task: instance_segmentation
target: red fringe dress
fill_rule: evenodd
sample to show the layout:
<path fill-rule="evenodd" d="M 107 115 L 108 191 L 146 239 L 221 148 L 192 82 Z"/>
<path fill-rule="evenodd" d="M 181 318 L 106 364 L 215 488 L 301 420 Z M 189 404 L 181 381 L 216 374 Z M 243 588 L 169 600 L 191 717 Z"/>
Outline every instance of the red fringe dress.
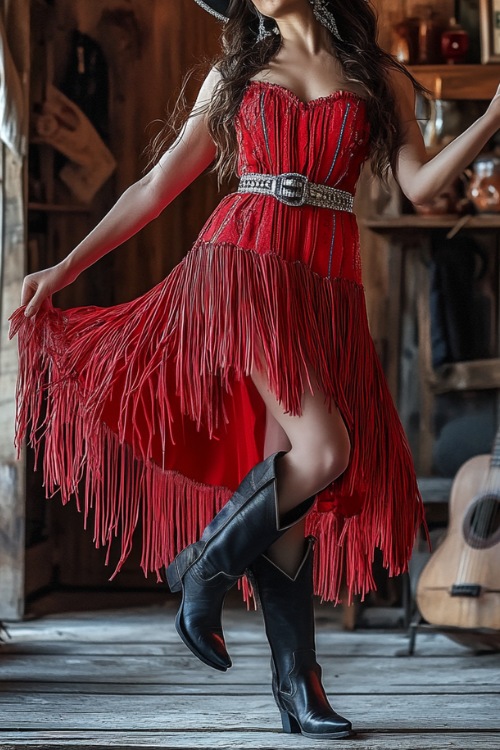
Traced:
<path fill-rule="evenodd" d="M 19 334 L 17 445 L 26 437 L 42 459 L 47 497 L 59 490 L 64 504 L 75 494 L 86 519 L 93 512 L 95 545 L 110 545 L 115 536 L 121 538 L 121 555 L 114 576 L 129 554 L 138 520 L 142 526 L 142 565 L 144 572 L 161 570 L 185 546 L 195 540 L 252 467 L 264 457 L 265 407 L 248 374 L 258 350 L 262 351 L 272 391 L 289 414 L 301 414 L 301 396 L 308 386 L 303 377 L 304 365 L 310 364 L 329 403 L 336 403 L 351 435 L 351 462 L 343 475 L 318 495 L 316 507 L 308 517 L 307 532 L 318 537 L 314 589 L 326 600 L 338 600 L 341 581 L 345 577 L 350 594 L 364 594 L 375 586 L 371 568 L 376 546 L 392 576 L 405 571 L 423 514 L 411 454 L 369 333 L 361 276 L 358 230 L 354 214 L 318 207 L 285 205 L 271 196 L 235 192 L 225 197 L 205 224 L 191 251 L 162 282 L 136 300 L 108 308 L 82 307 L 63 311 L 50 307 L 28 320 L 20 307 L 12 317 L 12 335 Z M 312 180 L 354 193 L 360 169 L 369 152 L 369 128 L 364 99 L 343 90 L 305 103 L 282 85 L 252 80 L 247 86 L 236 118 L 240 174 L 298 172 Z"/>

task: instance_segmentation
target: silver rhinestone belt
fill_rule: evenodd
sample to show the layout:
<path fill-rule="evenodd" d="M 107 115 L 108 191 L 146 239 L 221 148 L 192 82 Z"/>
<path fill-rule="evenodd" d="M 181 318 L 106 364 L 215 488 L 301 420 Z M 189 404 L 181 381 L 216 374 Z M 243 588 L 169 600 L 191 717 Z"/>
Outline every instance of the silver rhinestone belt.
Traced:
<path fill-rule="evenodd" d="M 306 176 L 298 173 L 285 173 L 278 175 L 255 173 L 248 173 L 241 176 L 238 188 L 238 192 L 254 193 L 273 196 L 278 200 L 287 205 L 294 206 L 310 205 L 349 212 L 353 211 L 354 196 L 349 192 L 325 185 L 310 182 Z"/>

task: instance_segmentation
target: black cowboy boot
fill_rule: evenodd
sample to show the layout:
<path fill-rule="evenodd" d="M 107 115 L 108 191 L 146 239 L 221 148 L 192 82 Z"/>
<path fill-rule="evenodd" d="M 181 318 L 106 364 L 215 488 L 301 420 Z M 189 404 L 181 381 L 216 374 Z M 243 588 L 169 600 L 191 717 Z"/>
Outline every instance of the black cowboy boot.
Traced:
<path fill-rule="evenodd" d="M 182 590 L 182 600 L 176 619 L 176 628 L 183 641 L 200 660 L 212 667 L 224 671 L 232 665 L 225 646 L 221 622 L 223 602 L 228 591 L 244 573 L 248 566 L 289 528 L 307 513 L 314 503 L 313 496 L 280 518 L 276 488 L 276 459 L 287 452 L 281 450 L 255 466 L 243 480 L 234 494 L 203 532 L 201 540 L 185 548 L 166 569 L 167 581 L 172 591 Z"/>
<path fill-rule="evenodd" d="M 302 562 L 293 580 L 265 555 L 261 555 L 250 567 L 251 580 L 257 591 L 263 612 L 266 631 L 272 653 L 273 693 L 280 712 L 284 731 L 290 733 L 300 733 L 311 739 L 330 739 L 345 738 L 351 734 L 352 726 L 350 722 L 335 712 L 329 704 L 321 681 L 322 671 L 316 660 L 313 600 L 313 550 L 315 539 L 311 536 L 306 540 L 307 548 Z"/>

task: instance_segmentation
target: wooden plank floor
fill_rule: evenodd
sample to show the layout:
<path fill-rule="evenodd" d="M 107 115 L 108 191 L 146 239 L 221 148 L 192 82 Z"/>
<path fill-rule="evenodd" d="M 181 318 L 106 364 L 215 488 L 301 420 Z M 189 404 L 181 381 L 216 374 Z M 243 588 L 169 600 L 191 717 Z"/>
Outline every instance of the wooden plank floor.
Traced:
<path fill-rule="evenodd" d="M 283 748 L 307 750 L 318 747 L 317 741 L 282 733 L 270 688 L 269 653 L 259 614 L 231 608 L 226 614 L 225 628 L 234 666 L 226 675 L 199 664 L 179 640 L 173 626 L 175 602 L 163 606 L 45 616 L 33 621 L 9 625 L 11 640 L 0 647 L 0 747 L 6 750 L 29 747 L 58 748 L 198 748 L 279 750 Z M 402 633 L 365 631 L 346 633 L 318 608 L 318 653 L 324 669 L 324 681 L 334 707 L 353 721 L 357 737 L 318 745 L 324 747 L 375 750 L 442 750 L 449 748 L 482 750 L 500 748 L 500 654 L 476 655 L 439 635 L 419 635 L 415 657 L 404 656 L 408 638 Z"/>

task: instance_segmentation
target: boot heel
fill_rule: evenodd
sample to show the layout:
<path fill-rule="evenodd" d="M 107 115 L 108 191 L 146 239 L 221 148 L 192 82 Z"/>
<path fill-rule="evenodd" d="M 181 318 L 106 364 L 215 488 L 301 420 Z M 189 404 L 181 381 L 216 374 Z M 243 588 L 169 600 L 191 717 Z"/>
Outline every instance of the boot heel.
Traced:
<path fill-rule="evenodd" d="M 166 569 L 166 576 L 169 587 L 172 592 L 177 592 L 181 590 L 182 586 L 182 580 L 187 570 L 199 557 L 205 545 L 202 543 L 198 542 L 188 546 L 178 554 L 174 560 Z"/>
<path fill-rule="evenodd" d="M 301 729 L 296 719 L 286 711 L 280 711 L 283 730 L 286 733 L 301 733 Z"/>

